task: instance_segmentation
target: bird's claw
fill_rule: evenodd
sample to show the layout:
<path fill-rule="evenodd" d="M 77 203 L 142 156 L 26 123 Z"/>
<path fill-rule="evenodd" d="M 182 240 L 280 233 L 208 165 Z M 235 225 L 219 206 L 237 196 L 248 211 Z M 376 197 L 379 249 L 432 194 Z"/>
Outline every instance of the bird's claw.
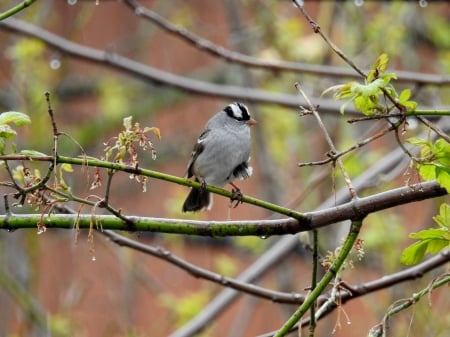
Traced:
<path fill-rule="evenodd" d="M 233 188 L 231 192 L 232 193 L 230 198 L 231 204 L 230 206 L 234 208 L 238 207 L 239 205 L 243 203 L 243 193 L 237 188 Z M 235 203 L 233 207 L 233 205 L 234 201 Z"/>

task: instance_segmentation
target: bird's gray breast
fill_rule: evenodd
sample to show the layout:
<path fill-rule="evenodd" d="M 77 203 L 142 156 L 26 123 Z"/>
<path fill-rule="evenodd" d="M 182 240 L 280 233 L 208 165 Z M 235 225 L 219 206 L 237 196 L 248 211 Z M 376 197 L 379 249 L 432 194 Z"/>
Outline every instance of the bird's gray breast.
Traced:
<path fill-rule="evenodd" d="M 233 171 L 236 167 L 249 159 L 251 144 L 249 127 L 246 125 L 239 125 L 239 128 L 215 128 L 210 130 L 207 137 L 203 140 L 202 144 L 205 148 L 197 158 L 194 164 L 193 170 L 196 176 L 205 180 L 206 184 L 213 185 L 221 187 L 234 179 Z"/>

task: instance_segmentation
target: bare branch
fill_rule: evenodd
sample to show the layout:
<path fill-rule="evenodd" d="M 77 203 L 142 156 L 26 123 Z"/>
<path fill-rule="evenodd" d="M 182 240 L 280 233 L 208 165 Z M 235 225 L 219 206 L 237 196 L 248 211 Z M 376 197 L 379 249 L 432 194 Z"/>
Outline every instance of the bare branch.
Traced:
<path fill-rule="evenodd" d="M 173 254 L 169 251 L 161 247 L 156 247 L 138 242 L 118 234 L 110 230 L 106 230 L 101 233 L 120 246 L 127 247 L 156 257 L 176 266 L 192 275 L 194 277 L 202 278 L 221 285 L 225 287 L 229 287 L 248 294 L 280 303 L 295 304 L 302 303 L 305 297 L 304 295 L 297 293 L 288 293 L 271 290 L 221 275 L 205 269 L 191 263 Z"/>
<path fill-rule="evenodd" d="M 37 38 L 57 50 L 70 56 L 119 70 L 144 80 L 166 85 L 192 93 L 209 96 L 259 103 L 263 103 L 278 104 L 283 106 L 296 108 L 306 103 L 297 95 L 270 92 L 258 89 L 216 84 L 192 79 L 166 72 L 143 64 L 109 51 L 104 51 L 86 46 L 70 41 L 32 24 L 13 18 L 9 18 L 0 22 L 0 28 L 31 37 Z M 328 113 L 337 113 L 340 107 L 339 103 L 329 99 L 318 99 L 317 102 L 321 107 L 322 111 Z M 356 114 L 356 110 L 349 109 L 345 112 L 349 114 Z"/>
<path fill-rule="evenodd" d="M 168 33 L 177 37 L 192 45 L 196 48 L 231 63 L 253 68 L 259 68 L 271 71 L 284 71 L 314 74 L 320 76 L 336 77 L 355 78 L 360 78 L 360 75 L 349 69 L 334 66 L 306 64 L 297 62 L 266 60 L 236 52 L 225 48 L 197 35 L 183 27 L 179 25 L 172 23 L 148 8 L 141 5 L 136 0 L 125 0 L 124 3 L 128 6 L 139 16 L 143 17 Z M 450 85 L 450 76 L 419 73 L 403 71 L 395 71 L 398 76 L 397 82 L 409 82 L 441 86 Z"/>

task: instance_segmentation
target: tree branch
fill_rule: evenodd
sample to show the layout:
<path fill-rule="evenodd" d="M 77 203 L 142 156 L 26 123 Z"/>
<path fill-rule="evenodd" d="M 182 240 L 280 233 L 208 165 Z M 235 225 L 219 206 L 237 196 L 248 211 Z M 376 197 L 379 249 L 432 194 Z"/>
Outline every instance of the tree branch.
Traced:
<path fill-rule="evenodd" d="M 329 268 L 328 270 L 316 286 L 307 297 L 305 300 L 294 313 L 285 323 L 275 335 L 275 337 L 281 337 L 285 336 L 315 302 L 328 285 L 332 279 L 339 271 L 346 260 L 347 257 L 353 247 L 362 226 L 362 217 L 361 220 L 353 220 L 347 238 L 342 246 L 336 259 Z"/>
<path fill-rule="evenodd" d="M 437 182 L 424 182 L 424 183 L 398 188 L 363 198 L 355 199 L 349 202 L 323 210 L 306 213 L 301 213 L 276 205 L 244 195 L 242 201 L 291 217 L 287 219 L 265 220 L 231 221 L 195 221 L 180 219 L 149 218 L 137 217 L 95 216 L 98 227 L 103 229 L 132 230 L 208 236 L 227 236 L 231 235 L 244 236 L 248 235 L 265 236 L 292 234 L 325 226 L 342 221 L 356 219 L 374 212 L 400 205 L 440 196 L 447 194 L 446 190 L 440 187 Z M 55 159 L 57 163 L 68 163 L 82 166 L 101 167 L 159 179 L 179 184 L 199 188 L 200 184 L 186 179 L 150 170 L 130 167 L 125 165 L 92 159 L 84 159 L 59 156 Z M 70 215 L 51 215 L 47 216 L 35 215 L 9 215 L 8 217 L 0 216 L 0 228 L 8 229 L 31 228 L 41 221 L 47 227 L 53 227 L 72 228 L 76 219 Z M 29 160 L 54 162 L 55 158 L 51 156 L 40 156 L 6 155 L 0 156 L 0 160 Z M 92 217 L 79 215 L 77 219 L 77 225 L 81 228 L 91 228 Z M 231 197 L 231 192 L 214 186 L 207 186 L 208 191 L 225 196 Z"/>
<path fill-rule="evenodd" d="M 307 73 L 321 76 L 355 78 L 361 77 L 352 70 L 341 67 L 322 65 L 305 64 L 296 62 L 267 60 L 247 55 L 227 49 L 195 34 L 182 26 L 172 23 L 161 16 L 157 13 L 141 5 L 136 0 L 125 0 L 125 4 L 133 10 L 137 16 L 143 17 L 168 33 L 173 35 L 198 49 L 206 52 L 213 56 L 218 57 L 228 62 L 241 65 L 247 67 L 264 69 L 271 71 L 286 71 L 300 73 Z M 409 82 L 441 86 L 450 85 L 450 76 L 410 72 L 398 70 L 394 72 L 398 75 L 397 82 Z"/>
<path fill-rule="evenodd" d="M 24 0 L 19 4 L 8 10 L 2 13 L 0 13 L 0 21 L 5 19 L 16 14 L 25 9 L 36 1 L 37 0 Z"/>
<path fill-rule="evenodd" d="M 449 262 L 450 260 L 450 251 L 448 250 L 442 252 L 419 264 L 396 273 L 389 275 L 382 276 L 381 278 L 353 286 L 345 284 L 345 291 L 340 291 L 338 295 L 341 305 L 365 295 L 373 292 L 388 288 L 394 285 L 397 285 L 404 282 L 421 278 L 427 273 Z M 338 308 L 338 304 L 334 302 L 329 302 L 329 304 L 318 319 L 320 320 L 333 311 Z M 273 331 L 257 336 L 260 337 L 271 337 L 275 335 L 277 331 Z M 309 325 L 310 318 L 306 318 L 301 321 L 300 325 L 303 327 Z M 292 332 L 298 329 L 298 323 L 289 330 Z M 324 296 L 329 296 L 329 294 L 325 294 L 320 297 L 321 300 Z"/>
<path fill-rule="evenodd" d="M 36 38 L 64 54 L 101 65 L 110 67 L 127 73 L 138 78 L 148 81 L 169 86 L 192 93 L 209 96 L 259 103 L 263 103 L 278 104 L 287 107 L 292 107 L 296 108 L 300 105 L 306 104 L 298 95 L 292 95 L 279 93 L 275 93 L 257 89 L 226 85 L 221 85 L 188 78 L 154 68 L 143 64 L 109 51 L 105 51 L 89 47 L 70 41 L 32 24 L 13 18 L 9 18 L 0 22 L 0 28 L 23 35 Z M 316 104 L 320 104 L 321 111 L 328 113 L 337 113 L 340 107 L 339 103 L 329 99 L 318 99 Z M 348 114 L 355 114 L 357 110 L 347 109 Z"/>
<path fill-rule="evenodd" d="M 302 302 L 305 296 L 299 293 L 289 293 L 276 291 L 261 287 L 218 274 L 195 265 L 173 254 L 169 251 L 161 247 L 155 247 L 141 243 L 118 234 L 110 230 L 106 230 L 101 233 L 109 238 L 113 242 L 121 246 L 127 247 L 161 259 L 185 271 L 194 277 L 205 279 L 218 284 L 222 286 L 232 288 L 247 294 L 270 300 L 274 302 L 290 304 L 297 304 Z"/>

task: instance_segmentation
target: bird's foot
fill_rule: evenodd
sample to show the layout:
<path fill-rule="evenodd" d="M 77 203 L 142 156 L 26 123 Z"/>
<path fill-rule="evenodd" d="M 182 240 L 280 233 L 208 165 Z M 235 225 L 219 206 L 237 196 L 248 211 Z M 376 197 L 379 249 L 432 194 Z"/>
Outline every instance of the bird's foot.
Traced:
<path fill-rule="evenodd" d="M 243 203 L 243 194 L 240 190 L 240 189 L 236 187 L 237 188 L 233 188 L 231 192 L 232 192 L 230 199 L 231 203 L 230 202 L 230 207 L 235 208 L 239 206 L 239 205 Z M 234 202 L 234 207 L 233 205 Z"/>

